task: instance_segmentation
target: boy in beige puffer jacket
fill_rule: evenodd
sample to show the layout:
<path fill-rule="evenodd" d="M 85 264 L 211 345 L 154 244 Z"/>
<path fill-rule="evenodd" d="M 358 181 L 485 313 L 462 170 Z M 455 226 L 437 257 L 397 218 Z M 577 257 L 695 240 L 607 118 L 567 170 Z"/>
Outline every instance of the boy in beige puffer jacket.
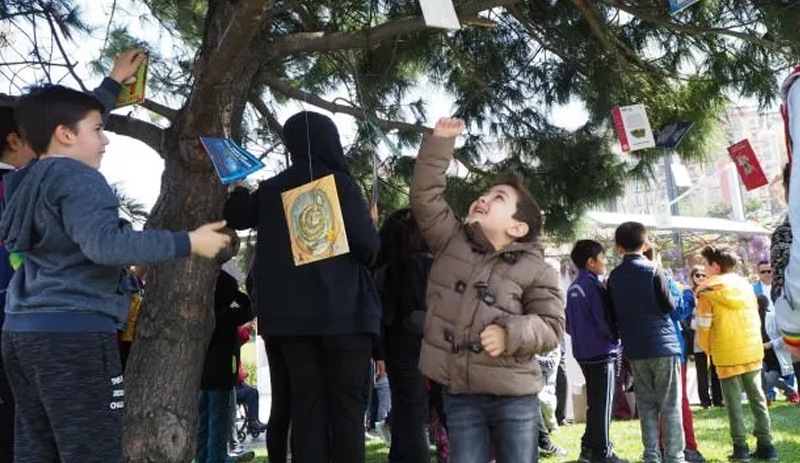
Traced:
<path fill-rule="evenodd" d="M 470 206 L 466 222 L 457 219 L 444 198 L 447 169 L 453 159 L 455 138 L 465 130 L 464 122 L 456 119 L 440 119 L 431 135 L 425 136 L 417 158 L 411 192 L 411 206 L 420 229 L 435 258 L 428 282 L 426 319 L 420 361 L 421 372 L 445 387 L 444 402 L 451 442 L 452 462 L 457 463 L 484 463 L 490 460 L 490 446 L 495 445 L 498 463 L 534 463 L 538 460 L 536 442 L 539 415 L 537 394 L 541 388 L 541 371 L 534 355 L 554 349 L 562 338 L 565 327 L 564 303 L 556 270 L 545 262 L 542 248 L 537 241 L 541 227 L 541 213 L 534 199 L 519 180 L 509 179 L 498 182 Z"/>

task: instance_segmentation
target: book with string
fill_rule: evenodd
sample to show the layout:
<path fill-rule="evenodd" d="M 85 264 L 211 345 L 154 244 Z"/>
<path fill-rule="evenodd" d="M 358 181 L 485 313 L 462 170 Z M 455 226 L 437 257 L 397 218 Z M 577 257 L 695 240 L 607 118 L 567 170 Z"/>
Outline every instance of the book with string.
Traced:
<path fill-rule="evenodd" d="M 145 59 L 139 66 L 135 75 L 123 83 L 115 105 L 116 108 L 141 103 L 145 100 L 145 95 L 147 76 L 148 59 Z"/>
<path fill-rule="evenodd" d="M 679 12 L 699 1 L 700 0 L 669 0 L 669 4 L 670 12 L 674 14 Z"/>
<path fill-rule="evenodd" d="M 349 246 L 334 176 L 331 174 L 282 193 L 281 197 L 289 232 L 292 253 L 295 265 L 299 266 L 349 253 Z"/>
<path fill-rule="evenodd" d="M 224 185 L 246 177 L 252 173 L 264 167 L 264 164 L 260 160 L 229 138 L 207 137 L 200 137 L 201 142 L 208 154 L 211 160 L 216 172 Z"/>

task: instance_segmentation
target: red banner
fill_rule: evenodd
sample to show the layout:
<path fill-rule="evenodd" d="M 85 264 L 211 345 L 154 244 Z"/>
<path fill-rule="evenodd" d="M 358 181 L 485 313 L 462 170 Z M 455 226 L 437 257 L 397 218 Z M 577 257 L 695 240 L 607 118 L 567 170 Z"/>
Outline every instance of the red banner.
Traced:
<path fill-rule="evenodd" d="M 751 146 L 749 140 L 745 139 L 727 148 L 731 158 L 735 165 L 742 181 L 748 191 L 755 189 L 768 184 L 768 181 Z"/>

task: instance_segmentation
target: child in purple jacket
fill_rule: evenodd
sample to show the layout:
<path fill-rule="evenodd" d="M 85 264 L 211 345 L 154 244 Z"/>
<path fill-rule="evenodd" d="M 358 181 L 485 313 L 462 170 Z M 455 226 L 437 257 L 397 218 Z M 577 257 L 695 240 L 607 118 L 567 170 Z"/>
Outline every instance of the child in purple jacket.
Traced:
<path fill-rule="evenodd" d="M 598 242 L 591 240 L 578 240 L 571 253 L 571 259 L 580 272 L 568 290 L 566 309 L 566 329 L 571 337 L 573 353 L 581 368 L 586 380 L 587 402 L 587 425 L 582 440 L 579 461 L 583 463 L 628 463 L 614 454 L 609 432 L 616 378 L 616 366 L 621 349 L 616 324 L 612 316 L 610 295 L 598 277 L 605 273 L 606 261 L 604 247 Z"/>

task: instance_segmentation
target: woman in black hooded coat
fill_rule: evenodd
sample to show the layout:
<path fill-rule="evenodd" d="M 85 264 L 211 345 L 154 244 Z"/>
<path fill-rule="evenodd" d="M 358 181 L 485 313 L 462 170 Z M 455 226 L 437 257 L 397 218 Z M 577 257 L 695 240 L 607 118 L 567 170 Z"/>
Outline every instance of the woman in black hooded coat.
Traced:
<path fill-rule="evenodd" d="M 256 251 L 258 260 L 253 277 L 256 299 L 259 335 L 268 337 L 285 358 L 292 390 L 291 405 L 292 427 L 302 433 L 304 445 L 292 445 L 293 460 L 297 463 L 364 463 L 364 413 L 367 401 L 372 341 L 380 333 L 381 315 L 380 303 L 369 270 L 380 248 L 380 241 L 361 191 L 348 169 L 336 126 L 330 118 L 313 112 L 301 112 L 288 119 L 284 126 L 284 139 L 292 161 L 291 167 L 272 178 L 262 182 L 253 194 L 240 187 L 232 192 L 225 206 L 224 216 L 230 226 L 236 229 L 258 228 Z M 350 253 L 299 266 L 294 264 L 281 193 L 328 175 L 334 176 L 348 242 Z"/>

